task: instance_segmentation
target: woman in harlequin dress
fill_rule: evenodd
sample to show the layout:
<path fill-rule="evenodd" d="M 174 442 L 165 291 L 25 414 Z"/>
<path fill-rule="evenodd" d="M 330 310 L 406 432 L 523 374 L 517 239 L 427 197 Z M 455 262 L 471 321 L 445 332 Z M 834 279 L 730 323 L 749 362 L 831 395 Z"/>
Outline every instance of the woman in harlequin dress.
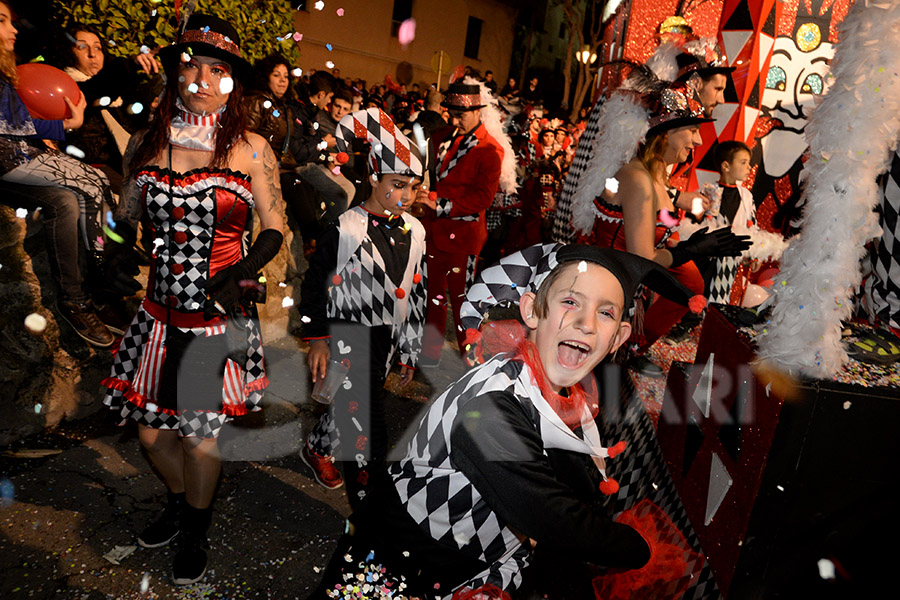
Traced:
<path fill-rule="evenodd" d="M 240 55 L 240 40 L 233 26 L 215 17 L 192 14 L 177 43 L 159 51 L 169 81 L 151 127 L 131 138 L 125 157 L 127 167 L 122 201 L 116 215 L 115 232 L 122 243 L 110 247 L 109 266 L 115 281 L 129 288 L 137 269 L 130 251 L 139 221 L 149 228 L 155 247 L 146 297 L 120 345 L 110 376 L 102 383 L 108 388 L 104 402 L 126 422 L 137 421 L 140 441 L 168 490 L 168 502 L 163 515 L 137 536 L 139 545 L 159 548 L 180 537 L 180 548 L 174 557 L 173 580 L 177 585 L 197 582 L 206 571 L 207 530 L 211 520 L 213 499 L 221 464 L 216 438 L 227 419 L 260 408 L 260 394 L 266 385 L 260 336 L 248 292 L 258 290 L 257 273 L 278 251 L 283 240 L 278 161 L 267 141 L 247 130 L 241 94 L 252 68 Z M 243 240 L 256 213 L 261 229 L 249 250 Z"/>

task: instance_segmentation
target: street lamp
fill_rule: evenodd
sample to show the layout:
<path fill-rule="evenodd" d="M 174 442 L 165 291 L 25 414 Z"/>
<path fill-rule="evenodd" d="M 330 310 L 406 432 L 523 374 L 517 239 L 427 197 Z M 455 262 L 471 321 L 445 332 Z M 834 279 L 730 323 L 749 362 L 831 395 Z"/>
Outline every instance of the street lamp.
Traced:
<path fill-rule="evenodd" d="M 597 54 L 591 50 L 590 45 L 584 45 L 582 49 L 576 53 L 576 58 L 585 65 L 589 65 L 593 63 L 597 58 Z"/>

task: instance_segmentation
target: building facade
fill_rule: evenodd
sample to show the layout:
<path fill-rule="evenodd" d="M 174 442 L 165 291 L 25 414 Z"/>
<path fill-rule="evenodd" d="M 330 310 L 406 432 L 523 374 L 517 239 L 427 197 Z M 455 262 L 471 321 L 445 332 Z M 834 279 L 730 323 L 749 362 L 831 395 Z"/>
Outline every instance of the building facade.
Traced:
<path fill-rule="evenodd" d="M 437 75 L 432 68 L 432 58 L 441 51 L 450 56 L 450 64 L 443 65 L 441 87 L 447 86 L 450 72 L 458 65 L 467 65 L 482 72 L 492 69 L 498 82 L 505 81 L 513 49 L 514 27 L 518 11 L 515 0 L 344 0 L 339 4 L 343 14 L 339 16 L 337 3 L 327 2 L 322 10 L 318 10 L 314 1 L 300 3 L 301 8 L 295 14 L 296 31 L 303 36 L 299 43 L 301 55 L 298 65 L 304 69 L 331 70 L 328 64 L 340 69 L 341 77 L 364 78 L 369 85 L 383 82 L 388 75 L 397 80 L 397 66 L 404 62 L 412 65 L 413 83 L 429 84 L 437 82 Z M 406 46 L 401 45 L 398 35 L 399 23 L 410 17 L 416 20 L 416 37 Z"/>

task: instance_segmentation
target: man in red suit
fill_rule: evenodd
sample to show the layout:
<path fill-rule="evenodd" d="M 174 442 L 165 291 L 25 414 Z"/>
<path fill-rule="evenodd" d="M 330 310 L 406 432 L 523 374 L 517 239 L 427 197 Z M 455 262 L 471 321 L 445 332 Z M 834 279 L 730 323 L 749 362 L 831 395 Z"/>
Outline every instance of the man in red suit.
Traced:
<path fill-rule="evenodd" d="M 435 161 L 432 180 L 433 192 L 427 204 L 431 209 L 422 220 L 427 232 L 426 242 L 428 281 L 428 301 L 425 336 L 420 364 L 436 365 L 440 358 L 449 301 L 453 308 L 459 346 L 462 353 L 464 333 L 460 325 L 460 305 L 467 289 L 474 279 L 477 258 L 487 238 L 485 211 L 492 203 L 499 186 L 504 149 L 487 131 L 481 120 L 482 99 L 480 85 L 456 83 L 450 85 L 441 105 L 449 111 L 452 126 L 436 131 L 431 140 Z"/>

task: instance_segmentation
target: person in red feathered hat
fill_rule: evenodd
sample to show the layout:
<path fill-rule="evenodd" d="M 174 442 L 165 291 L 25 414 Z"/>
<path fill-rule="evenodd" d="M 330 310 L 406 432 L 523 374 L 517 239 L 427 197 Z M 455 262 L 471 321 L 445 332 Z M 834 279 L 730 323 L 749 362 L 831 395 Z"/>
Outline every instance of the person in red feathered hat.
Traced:
<path fill-rule="evenodd" d="M 436 365 L 440 359 L 446 321 L 448 300 L 453 306 L 455 323 L 459 324 L 458 302 L 474 277 L 477 260 L 487 238 L 485 211 L 490 207 L 500 184 L 504 158 L 504 149 L 495 137 L 489 133 L 482 119 L 482 109 L 488 104 L 483 100 L 481 86 L 471 83 L 455 83 L 450 85 L 441 105 L 450 111 L 451 126 L 435 132 L 431 140 L 435 161 L 433 184 L 434 198 L 427 204 L 431 210 L 422 219 L 427 231 L 429 290 L 427 324 L 422 361 L 422 365 Z M 462 336 L 459 330 L 457 340 L 462 350 Z"/>

